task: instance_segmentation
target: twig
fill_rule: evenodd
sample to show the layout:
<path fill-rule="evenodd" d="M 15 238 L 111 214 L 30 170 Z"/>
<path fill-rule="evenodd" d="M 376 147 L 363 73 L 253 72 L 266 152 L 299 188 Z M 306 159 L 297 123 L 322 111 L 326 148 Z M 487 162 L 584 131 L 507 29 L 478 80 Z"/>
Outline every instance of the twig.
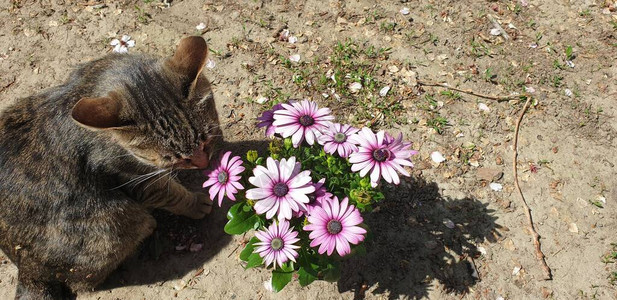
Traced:
<path fill-rule="evenodd" d="M 470 255 L 468 255 L 468 259 L 471 263 L 472 267 L 473 267 L 475 272 L 476 272 L 478 279 L 478 281 L 482 281 L 480 274 L 475 263 L 475 262 L 474 258 Z"/>
<path fill-rule="evenodd" d="M 242 238 L 242 242 L 236 246 L 232 252 L 227 256 L 228 258 L 236 252 L 241 246 L 245 246 L 248 242 L 249 241 L 244 242 L 245 240 L 246 233 L 244 233 Z"/>
<path fill-rule="evenodd" d="M 9 83 L 4 86 L 0 88 L 0 93 L 3 92 L 11 86 L 16 82 L 16 77 L 13 77 L 13 78 Z"/>
<path fill-rule="evenodd" d="M 234 249 L 235 250 L 232 250 L 227 257 L 228 258 L 232 256 L 230 255 L 233 255 L 240 247 L 241 245 L 242 247 L 242 244 L 238 244 Z"/>
<path fill-rule="evenodd" d="M 527 110 L 532 98 L 528 97 L 517 121 L 515 131 L 514 141 L 513 164 L 512 162 L 514 182 L 516 188 L 518 192 L 527 218 L 529 229 L 532 233 L 534 238 L 534 243 L 536 255 L 537 259 L 540 263 L 544 273 L 544 280 L 552 280 L 551 270 L 547 264 L 543 253 L 541 249 L 540 236 L 535 229 L 532 218 L 531 211 L 526 201 L 518 182 L 517 162 L 518 150 L 517 152 L 519 130 L 520 128 L 520 124 L 526 111 Z"/>
<path fill-rule="evenodd" d="M 471 90 L 466 90 L 453 87 L 446 84 L 430 82 L 423 81 L 421 80 L 417 80 L 417 83 L 424 86 L 429 86 L 442 87 L 447 89 L 456 91 L 471 95 L 478 97 L 483 98 L 499 101 L 506 101 L 510 100 L 519 99 L 522 97 L 531 97 L 527 94 L 522 94 L 503 96 L 484 95 L 484 94 L 477 93 Z"/>

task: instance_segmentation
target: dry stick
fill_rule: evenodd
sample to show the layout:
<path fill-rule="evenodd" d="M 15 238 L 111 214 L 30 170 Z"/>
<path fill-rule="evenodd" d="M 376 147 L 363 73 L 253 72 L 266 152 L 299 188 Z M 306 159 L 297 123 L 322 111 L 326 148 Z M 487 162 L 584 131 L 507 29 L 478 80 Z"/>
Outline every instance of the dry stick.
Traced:
<path fill-rule="evenodd" d="M 518 99 L 522 97 L 531 97 L 527 94 L 521 94 L 505 96 L 496 96 L 480 94 L 475 92 L 471 90 L 466 90 L 453 87 L 446 84 L 430 82 L 426 82 L 421 80 L 417 80 L 417 83 L 424 86 L 429 86 L 442 87 L 447 89 L 456 91 L 483 98 L 499 101 L 504 101 Z"/>
<path fill-rule="evenodd" d="M 16 82 L 16 77 L 12 77 L 14 78 L 6 85 L 0 88 L 0 93 L 3 92 L 11 86 Z"/>
<path fill-rule="evenodd" d="M 513 169 L 514 182 L 515 186 L 518 191 L 527 219 L 530 231 L 532 232 L 534 239 L 534 243 L 535 247 L 536 257 L 540 263 L 542 268 L 544 272 L 544 280 L 552 280 L 551 270 L 547 264 L 545 260 L 545 256 L 541 250 L 540 236 L 535 229 L 534 226 L 531 214 L 531 210 L 527 204 L 527 203 L 518 182 L 517 161 L 518 152 L 517 149 L 519 132 L 520 124 L 526 111 L 527 110 L 532 98 L 528 97 L 517 121 L 516 126 L 514 140 L 514 144 L 513 161 L 512 165 Z"/>

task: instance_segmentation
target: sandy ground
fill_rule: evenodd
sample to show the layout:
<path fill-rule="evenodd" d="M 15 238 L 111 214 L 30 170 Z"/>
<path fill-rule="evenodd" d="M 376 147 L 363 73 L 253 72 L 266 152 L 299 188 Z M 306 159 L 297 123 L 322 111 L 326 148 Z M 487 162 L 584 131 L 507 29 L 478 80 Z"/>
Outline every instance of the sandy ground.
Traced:
<path fill-rule="evenodd" d="M 174 1 L 169 5 L 156 1 L 1 1 L 0 6 L 0 109 L 15 100 L 63 82 L 73 66 L 111 52 L 110 40 L 128 33 L 137 43 L 130 51 L 169 56 L 182 36 L 200 34 L 208 39 L 216 66 L 207 71 L 213 85 L 228 147 L 235 151 L 264 147 L 262 132 L 254 129 L 253 120 L 264 107 L 254 101 L 260 97 L 298 98 L 309 97 L 333 108 L 340 120 L 403 133 L 419 152 L 413 177 L 398 187 L 387 187 L 389 197 L 366 220 L 376 234 L 365 255 L 345 262 L 340 283 L 318 282 L 304 289 L 295 280 L 277 296 L 263 288 L 269 272 L 259 269 L 243 270 L 238 256 L 242 238 L 224 235 L 226 205 L 201 222 L 159 214 L 159 228 L 154 237 L 95 292 L 79 295 L 78 299 L 347 299 L 357 298 L 508 299 L 617 299 L 617 290 L 608 277 L 617 267 L 602 260 L 617 240 L 617 196 L 614 152 L 617 134 L 617 13 L 611 1 L 427 1 L 331 1 Z M 339 90 L 317 90 L 315 85 L 295 81 L 302 70 L 315 70 L 305 75 L 310 83 L 329 69 L 338 42 L 352 41 L 379 84 L 392 86 L 391 109 Z M 543 280 L 513 181 L 511 164 L 515 123 L 523 101 L 498 101 L 463 94 L 459 96 L 442 94 L 443 89 L 416 85 L 415 76 L 420 80 L 445 83 L 485 95 L 507 95 L 528 88 L 536 100 L 522 121 L 518 165 L 522 189 L 532 210 L 554 280 Z M 12 299 L 16 283 L 16 268 L 0 253 L 0 299 Z M 292 44 L 273 38 L 284 23 L 299 42 Z M 509 38 L 491 34 L 491 17 L 501 24 Z M 176 251 L 175 246 L 204 244 L 200 252 Z M 430 159 L 431 152 L 440 151 L 447 159 L 439 165 Z M 300 54 L 300 62 L 289 66 L 288 55 Z M 196 187 L 200 179 L 187 173 L 187 182 Z M 385 49 L 380 55 L 368 55 L 370 47 Z M 501 183 L 502 191 L 491 190 L 489 183 Z M 194 27 L 200 23 L 207 25 L 202 31 Z M 409 7 L 408 16 L 399 11 Z M 435 125 L 443 117 L 443 126 Z M 332 94 L 343 95 L 340 101 Z"/>

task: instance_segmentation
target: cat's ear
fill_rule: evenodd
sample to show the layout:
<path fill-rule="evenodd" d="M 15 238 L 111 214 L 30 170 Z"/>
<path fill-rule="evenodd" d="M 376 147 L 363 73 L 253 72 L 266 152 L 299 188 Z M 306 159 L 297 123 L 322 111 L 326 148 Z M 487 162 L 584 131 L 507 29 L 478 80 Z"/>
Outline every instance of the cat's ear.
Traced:
<path fill-rule="evenodd" d="M 100 129 L 117 128 L 122 126 L 121 114 L 122 104 L 118 98 L 111 95 L 109 97 L 89 98 L 82 98 L 75 104 L 72 110 L 71 115 L 74 120 L 85 127 L 92 129 Z"/>
<path fill-rule="evenodd" d="M 208 47 L 206 42 L 202 37 L 196 36 L 191 36 L 182 39 L 179 44 L 173 57 L 172 57 L 166 61 L 166 65 L 172 69 L 175 72 L 185 76 L 193 83 L 201 73 L 206 63 L 208 55 Z"/>

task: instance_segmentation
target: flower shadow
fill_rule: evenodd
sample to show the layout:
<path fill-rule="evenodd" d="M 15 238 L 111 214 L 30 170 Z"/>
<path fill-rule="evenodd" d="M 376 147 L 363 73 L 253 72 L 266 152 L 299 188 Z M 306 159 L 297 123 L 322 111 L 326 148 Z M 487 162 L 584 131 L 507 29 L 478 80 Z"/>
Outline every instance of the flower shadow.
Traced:
<path fill-rule="evenodd" d="M 374 212 L 365 215 L 365 223 L 370 227 L 373 235 L 366 243 L 367 255 L 354 257 L 342 264 L 342 276 L 338 286 L 340 292 L 353 291 L 356 299 L 363 299 L 367 293 L 388 295 L 389 299 L 400 298 L 426 298 L 436 280 L 446 293 L 465 294 L 480 278 L 477 274 L 479 251 L 475 244 L 485 241 L 496 242 L 500 235 L 498 230 L 502 227 L 495 223 L 496 218 L 486 204 L 472 198 L 452 199 L 440 195 L 437 184 L 427 182 L 420 178 L 410 178 L 397 187 L 386 186 L 386 198 Z"/>
<path fill-rule="evenodd" d="M 173 215 L 165 211 L 157 210 L 153 211 L 153 215 L 157 221 L 157 227 L 152 235 L 143 242 L 141 248 L 131 257 L 119 266 L 97 290 L 107 290 L 123 286 L 145 285 L 182 278 L 191 272 L 200 268 L 232 241 L 232 237 L 225 233 L 223 229 L 227 221 L 226 214 L 232 203 L 225 201 L 221 209 L 214 203 L 213 212 L 201 220 L 194 220 L 184 217 Z M 249 150 L 254 149 L 263 154 L 268 145 L 268 141 L 244 141 L 235 143 L 224 142 L 221 151 L 231 150 L 235 155 L 241 155 Z M 184 171 L 178 173 L 178 180 L 186 186 L 189 190 L 207 192 L 201 187 L 205 179 L 201 171 Z M 191 252 L 191 244 L 195 251 Z"/>

